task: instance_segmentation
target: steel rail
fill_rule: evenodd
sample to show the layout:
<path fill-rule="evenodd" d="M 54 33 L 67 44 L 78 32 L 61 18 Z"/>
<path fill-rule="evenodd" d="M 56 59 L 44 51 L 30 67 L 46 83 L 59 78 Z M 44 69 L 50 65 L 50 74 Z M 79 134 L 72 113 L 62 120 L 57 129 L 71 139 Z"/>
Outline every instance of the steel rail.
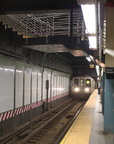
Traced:
<path fill-rule="evenodd" d="M 69 99 L 68 101 L 63 104 L 60 105 L 54 108 L 49 111 L 48 111 L 45 113 L 32 120 L 31 122 L 27 122 L 27 123 L 21 126 L 16 130 L 12 132 L 10 132 L 10 133 L 5 135 L 0 138 L 0 144 L 3 144 L 7 142 L 17 136 L 21 133 L 28 129 L 39 121 L 48 116 L 49 115 L 62 107 L 72 101 L 72 99 Z"/>
<path fill-rule="evenodd" d="M 66 107 L 59 112 L 46 122 L 44 122 L 46 123 L 42 125 L 38 128 L 25 138 L 21 141 L 17 144 L 23 144 L 27 142 L 29 140 L 35 135 L 39 132 L 37 131 L 39 131 L 50 123 L 55 119 L 62 113 L 71 106 L 73 106 L 71 105 L 75 102 L 73 102 L 68 105 L 66 106 L 68 107 Z"/>
<path fill-rule="evenodd" d="M 60 144 L 61 141 L 71 126 L 76 119 L 83 108 L 85 104 L 85 102 L 83 103 L 82 104 L 78 109 L 78 110 L 74 116 L 73 118 L 68 125 L 65 125 L 66 128 L 63 130 L 61 134 L 57 140 L 54 144 Z"/>

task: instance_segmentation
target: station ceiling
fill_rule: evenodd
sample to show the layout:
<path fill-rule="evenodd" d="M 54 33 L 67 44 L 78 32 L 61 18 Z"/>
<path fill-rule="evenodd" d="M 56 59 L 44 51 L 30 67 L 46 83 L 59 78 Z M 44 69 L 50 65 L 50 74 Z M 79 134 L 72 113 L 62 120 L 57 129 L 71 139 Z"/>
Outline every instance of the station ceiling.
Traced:
<path fill-rule="evenodd" d="M 88 62 L 85 56 L 92 55 L 95 59 L 99 59 L 99 51 L 97 50 L 93 50 L 89 49 L 89 46 L 87 36 L 85 33 L 85 25 L 82 13 L 80 6 L 76 0 L 23 0 L 15 1 L 17 0 L 12 0 L 8 1 L 6 0 L 2 1 L 0 5 L 0 19 L 1 23 L 0 24 L 3 28 L 5 32 L 6 30 L 9 36 L 10 34 L 8 33 L 15 33 L 17 34 L 12 37 L 8 37 L 9 40 L 14 42 L 18 42 L 20 46 L 25 48 L 43 52 L 46 53 L 60 57 L 63 57 L 69 64 L 74 65 L 80 65 L 83 67 L 88 66 Z M 0 34 L 1 38 L 4 35 L 2 30 Z"/>

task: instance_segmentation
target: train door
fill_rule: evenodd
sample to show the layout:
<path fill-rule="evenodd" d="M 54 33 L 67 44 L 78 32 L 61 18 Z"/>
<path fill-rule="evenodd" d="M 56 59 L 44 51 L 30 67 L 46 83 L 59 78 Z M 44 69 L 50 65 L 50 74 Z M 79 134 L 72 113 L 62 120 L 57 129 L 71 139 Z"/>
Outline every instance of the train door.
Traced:
<path fill-rule="evenodd" d="M 80 79 L 80 91 L 83 92 L 84 88 L 84 79 Z"/>

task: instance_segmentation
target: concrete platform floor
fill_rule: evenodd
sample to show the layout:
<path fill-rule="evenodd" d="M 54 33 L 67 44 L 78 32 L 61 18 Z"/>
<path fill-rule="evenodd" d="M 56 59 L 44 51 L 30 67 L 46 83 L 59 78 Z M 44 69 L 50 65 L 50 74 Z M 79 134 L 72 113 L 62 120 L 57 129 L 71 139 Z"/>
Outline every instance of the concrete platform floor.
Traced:
<path fill-rule="evenodd" d="M 104 120 L 102 112 L 102 107 L 101 103 L 100 96 L 97 91 L 96 89 L 92 94 L 88 101 L 84 107 L 82 111 L 79 115 L 77 119 L 76 119 L 67 133 L 63 139 L 60 144 L 114 144 L 114 134 L 105 134 L 103 131 L 103 120 Z"/>
<path fill-rule="evenodd" d="M 100 96 L 101 95 L 97 94 L 97 98 L 95 110 L 94 114 L 92 127 L 91 132 L 89 143 L 90 144 L 114 144 L 114 134 L 111 134 L 107 133 L 107 134 L 103 132 L 104 116 L 103 118 L 102 110 L 102 106 L 100 98 Z"/>
<path fill-rule="evenodd" d="M 96 101 L 97 90 L 95 90 L 92 94 L 87 102 L 81 112 L 78 116 L 76 120 L 74 122 L 65 136 L 60 144 L 87 144 L 89 143 L 90 133 L 91 135 L 92 122 L 95 109 Z"/>

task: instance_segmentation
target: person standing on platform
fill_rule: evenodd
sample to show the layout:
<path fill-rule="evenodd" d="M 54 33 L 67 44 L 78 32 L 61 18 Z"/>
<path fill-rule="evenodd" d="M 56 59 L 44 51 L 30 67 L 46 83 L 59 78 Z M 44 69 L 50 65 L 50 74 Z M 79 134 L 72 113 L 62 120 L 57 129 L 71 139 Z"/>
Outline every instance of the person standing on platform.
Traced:
<path fill-rule="evenodd" d="M 98 83 L 98 94 L 101 94 L 101 84 L 99 80 Z"/>

